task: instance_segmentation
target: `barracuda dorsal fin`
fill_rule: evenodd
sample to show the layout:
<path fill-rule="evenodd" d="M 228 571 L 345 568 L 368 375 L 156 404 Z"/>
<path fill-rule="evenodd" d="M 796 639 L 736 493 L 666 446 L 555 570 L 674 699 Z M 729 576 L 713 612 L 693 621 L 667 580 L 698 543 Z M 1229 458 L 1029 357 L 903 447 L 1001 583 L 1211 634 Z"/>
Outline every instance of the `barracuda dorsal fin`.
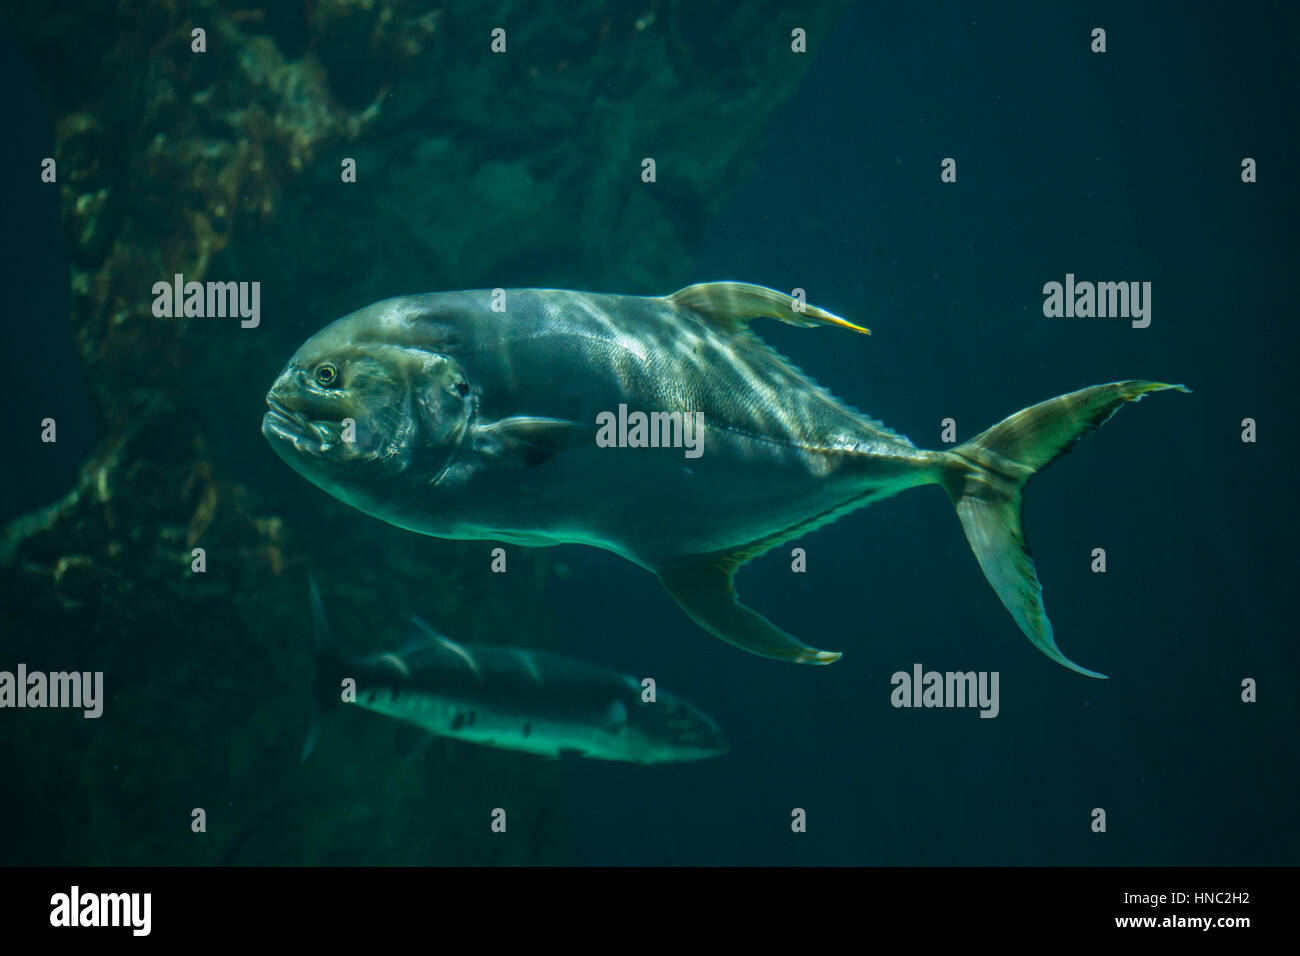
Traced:
<path fill-rule="evenodd" d="M 402 680 L 409 680 L 410 672 L 404 660 L 399 655 L 389 652 L 384 652 L 357 659 L 358 663 L 368 667 L 387 670 L 391 675 Z"/>
<path fill-rule="evenodd" d="M 841 658 L 841 653 L 822 650 L 805 645 L 795 637 L 778 628 L 760 614 L 740 603 L 731 581 L 737 563 L 733 558 L 723 557 L 658 571 L 665 587 L 692 619 L 711 633 L 725 641 L 752 653 L 768 658 L 802 664 L 829 664 Z"/>
<path fill-rule="evenodd" d="M 713 282 L 693 285 L 665 297 L 675 304 L 695 311 L 716 325 L 731 332 L 738 332 L 745 329 L 752 318 L 762 316 L 773 318 L 787 324 L 802 327 L 837 326 L 866 334 L 870 331 L 814 306 L 804 305 L 800 312 L 793 307 L 796 300 L 784 293 L 757 285 L 735 282 Z"/>
<path fill-rule="evenodd" d="M 421 638 L 416 645 L 407 651 L 406 656 L 413 656 L 421 650 L 436 647 L 449 651 L 465 662 L 471 671 L 481 683 L 482 678 L 478 665 L 471 654 L 460 644 L 440 633 L 419 617 L 412 616 L 410 622 Z"/>

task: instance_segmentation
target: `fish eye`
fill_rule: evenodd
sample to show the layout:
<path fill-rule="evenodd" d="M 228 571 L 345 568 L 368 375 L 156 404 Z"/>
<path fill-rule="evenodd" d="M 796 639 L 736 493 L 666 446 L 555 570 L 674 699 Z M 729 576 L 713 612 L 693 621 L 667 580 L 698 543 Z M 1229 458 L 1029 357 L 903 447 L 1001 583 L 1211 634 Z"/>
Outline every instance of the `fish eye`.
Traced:
<path fill-rule="evenodd" d="M 315 370 L 315 378 L 318 384 L 325 388 L 330 388 L 335 387 L 338 381 L 338 370 L 336 366 L 330 363 L 323 363 Z"/>
<path fill-rule="evenodd" d="M 455 387 L 456 392 L 462 397 L 468 396 L 470 392 L 470 386 L 464 381 L 458 383 Z"/>

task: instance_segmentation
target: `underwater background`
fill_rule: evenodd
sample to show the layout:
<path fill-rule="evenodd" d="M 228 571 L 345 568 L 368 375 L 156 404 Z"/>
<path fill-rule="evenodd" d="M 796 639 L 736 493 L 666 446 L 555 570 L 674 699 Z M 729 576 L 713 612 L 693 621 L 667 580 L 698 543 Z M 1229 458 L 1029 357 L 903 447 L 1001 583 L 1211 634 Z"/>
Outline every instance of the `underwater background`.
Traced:
<path fill-rule="evenodd" d="M 67 710 L 0 710 L 0 864 L 1295 864 L 1298 860 L 1294 506 L 1296 194 L 1294 15 L 1214 4 L 728 3 L 229 3 L 7 3 L 0 6 L 0 65 L 11 104 L 4 173 L 6 467 L 0 471 L 0 669 L 103 670 L 107 701 L 96 721 Z M 576 547 L 509 550 L 508 573 L 490 573 L 491 543 L 427 539 L 371 519 L 311 486 L 279 461 L 259 433 L 267 388 L 296 346 L 332 319 L 386 296 L 451 289 L 537 286 L 652 295 L 715 279 L 806 289 L 809 301 L 872 329 L 870 338 L 756 322 L 761 336 L 838 397 L 932 449 L 949 417 L 963 441 L 1022 407 L 1086 385 L 1134 377 L 1186 383 L 1194 393 L 1156 396 L 1122 413 L 1037 478 L 1025 496 L 1025 526 L 1061 649 L 1110 680 L 1091 680 L 1051 663 L 1028 644 L 984 580 L 943 491 L 923 487 L 844 518 L 755 560 L 737 575 L 737 590 L 778 625 L 846 656 L 831 668 L 795 667 L 743 654 L 694 626 L 650 574 L 608 553 Z M 395 723 L 352 709 L 329 717 L 313 760 L 299 764 L 312 676 L 307 572 L 320 583 L 336 634 L 360 650 L 396 647 L 413 613 L 460 641 L 539 647 L 655 680 L 716 718 L 732 750 L 714 761 L 653 766 L 535 757 L 439 739 L 412 756 L 394 743 Z M 261 281 L 262 324 L 153 318 L 151 286 L 179 272 L 189 279 Z M 999 672 L 1001 713 L 891 707 L 891 674 L 913 668 Z M 1152 322 L 1043 316 L 1043 285 L 1070 274 L 1089 281 L 1151 281 Z M 41 158 L 57 159 L 58 184 L 40 181 Z M 508 833 L 489 829 L 494 807 L 508 808 Z M 792 546 L 807 550 L 807 573 L 791 573 Z M 488 51 L 496 26 L 508 30 L 507 53 Z M 357 182 L 340 182 L 341 158 L 356 158 Z M 1242 182 L 1242 158 L 1258 160 L 1258 182 Z M 207 550 L 207 571 L 190 572 L 194 546 Z M 44 418 L 57 420 L 57 443 L 40 441 Z M 643 157 L 656 159 L 657 182 L 641 181 Z M 944 158 L 956 159 L 957 182 L 940 181 Z M 207 52 L 191 51 L 193 28 L 206 29 Z M 792 832 L 792 809 L 807 811 L 807 832 Z M 1094 28 L 1106 29 L 1107 52 L 1091 52 Z M 791 51 L 793 29 L 806 30 L 807 53 Z"/>

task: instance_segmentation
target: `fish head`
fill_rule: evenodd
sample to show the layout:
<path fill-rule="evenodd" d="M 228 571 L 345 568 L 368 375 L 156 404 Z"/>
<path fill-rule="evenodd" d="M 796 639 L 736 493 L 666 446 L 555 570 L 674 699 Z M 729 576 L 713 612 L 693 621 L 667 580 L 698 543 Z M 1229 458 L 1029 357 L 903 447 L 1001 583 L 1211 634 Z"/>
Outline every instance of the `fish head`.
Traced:
<path fill-rule="evenodd" d="M 446 469 L 469 430 L 476 409 L 474 391 L 458 362 L 423 343 L 412 342 L 362 310 L 331 324 L 306 341 L 291 358 L 269 391 L 261 430 L 275 451 L 297 472 L 338 499 L 380 517 L 392 516 L 430 485 Z"/>
<path fill-rule="evenodd" d="M 630 737 L 629 748 L 640 763 L 655 763 L 700 760 L 720 756 L 730 749 L 722 729 L 711 717 L 685 701 L 661 691 L 654 701 L 646 702 L 638 695 L 635 704 L 628 708 L 627 731 Z"/>

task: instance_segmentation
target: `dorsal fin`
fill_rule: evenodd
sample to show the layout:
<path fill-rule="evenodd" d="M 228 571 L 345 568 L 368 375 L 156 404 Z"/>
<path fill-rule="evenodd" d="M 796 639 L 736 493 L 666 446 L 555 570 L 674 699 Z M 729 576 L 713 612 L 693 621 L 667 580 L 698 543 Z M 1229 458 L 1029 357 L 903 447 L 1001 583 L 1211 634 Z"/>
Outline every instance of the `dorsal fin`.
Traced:
<path fill-rule="evenodd" d="M 393 675 L 403 680 L 409 680 L 410 672 L 405 662 L 400 655 L 389 652 L 384 652 L 365 657 L 360 659 L 360 663 L 370 667 L 386 669 Z"/>
<path fill-rule="evenodd" d="M 719 327 L 735 332 L 745 329 L 752 318 L 760 316 L 774 318 L 787 324 L 801 327 L 838 326 L 866 334 L 870 331 L 814 306 L 804 305 L 800 311 L 794 308 L 796 300 L 784 293 L 757 285 L 735 282 L 714 282 L 691 285 L 665 298 L 680 306 L 692 309 Z"/>
<path fill-rule="evenodd" d="M 477 664 L 473 657 L 463 646 L 431 627 L 427 622 L 416 616 L 411 616 L 410 621 L 414 628 L 423 639 L 418 641 L 407 651 L 405 656 L 412 657 L 422 649 L 437 647 L 449 651 L 465 662 L 476 678 L 481 682 L 482 677 Z"/>

